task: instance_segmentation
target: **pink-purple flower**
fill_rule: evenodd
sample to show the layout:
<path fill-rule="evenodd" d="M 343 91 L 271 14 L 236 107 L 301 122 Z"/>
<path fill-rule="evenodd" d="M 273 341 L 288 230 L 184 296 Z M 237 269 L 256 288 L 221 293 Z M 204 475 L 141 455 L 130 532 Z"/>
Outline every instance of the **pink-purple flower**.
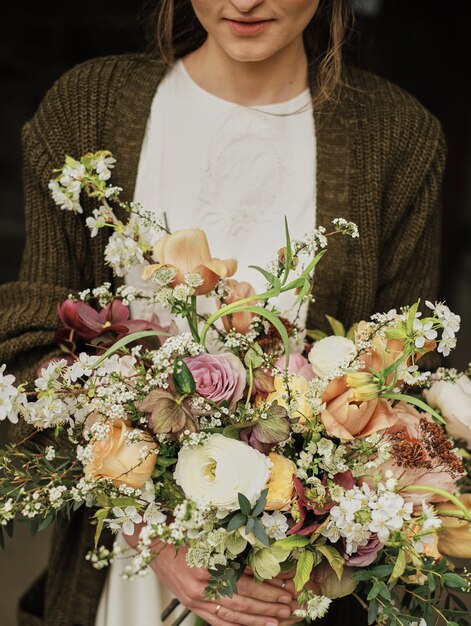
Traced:
<path fill-rule="evenodd" d="M 206 353 L 193 357 L 188 357 L 185 361 L 195 380 L 196 384 L 196 392 L 201 396 L 217 404 L 227 402 L 230 408 L 234 407 L 237 402 L 242 398 L 246 383 L 246 371 L 240 359 L 231 353 L 213 354 Z"/>

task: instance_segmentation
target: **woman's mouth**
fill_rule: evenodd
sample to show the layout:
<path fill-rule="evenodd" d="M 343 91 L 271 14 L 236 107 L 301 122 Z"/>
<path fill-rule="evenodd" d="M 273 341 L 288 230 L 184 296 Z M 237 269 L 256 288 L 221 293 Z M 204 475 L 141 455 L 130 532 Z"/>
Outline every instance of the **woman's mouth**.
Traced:
<path fill-rule="evenodd" d="M 236 20 L 226 19 L 231 28 L 236 34 L 246 36 L 256 35 L 260 33 L 266 29 L 273 20 L 245 21 L 240 21 Z"/>

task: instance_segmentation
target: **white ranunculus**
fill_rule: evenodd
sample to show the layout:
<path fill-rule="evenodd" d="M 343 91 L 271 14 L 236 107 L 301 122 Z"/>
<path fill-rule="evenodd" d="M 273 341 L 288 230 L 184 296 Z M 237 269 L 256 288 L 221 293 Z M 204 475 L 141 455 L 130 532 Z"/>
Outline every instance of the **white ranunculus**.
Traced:
<path fill-rule="evenodd" d="M 270 473 L 271 463 L 268 457 L 241 441 L 228 438 L 220 434 L 213 434 L 203 444 L 193 447 L 185 447 L 180 450 L 175 470 L 175 480 L 182 488 L 186 497 L 201 505 L 210 505 L 215 507 L 220 511 L 233 511 L 239 508 L 238 493 L 243 493 L 254 506 L 268 480 Z"/>
<path fill-rule="evenodd" d="M 434 382 L 429 390 L 424 390 L 423 393 L 427 402 L 432 408 L 439 409 L 445 419 L 447 431 L 452 437 L 466 441 L 468 448 L 471 448 L 471 381 L 466 375 L 462 375 L 456 383 L 441 381 Z"/>
<path fill-rule="evenodd" d="M 335 335 L 327 337 L 315 342 L 308 356 L 310 362 L 312 366 L 314 373 L 321 378 L 327 377 L 341 363 L 355 355 L 356 351 L 354 342 L 344 337 Z"/>

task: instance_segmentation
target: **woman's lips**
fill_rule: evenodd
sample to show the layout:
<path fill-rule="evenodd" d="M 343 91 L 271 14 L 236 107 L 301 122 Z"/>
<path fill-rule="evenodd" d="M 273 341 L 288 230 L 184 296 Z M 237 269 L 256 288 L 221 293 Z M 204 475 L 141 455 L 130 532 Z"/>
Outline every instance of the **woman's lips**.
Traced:
<path fill-rule="evenodd" d="M 249 36 L 258 34 L 266 29 L 272 20 L 265 20 L 249 22 L 245 22 L 227 19 L 228 22 L 231 28 L 236 34 Z"/>

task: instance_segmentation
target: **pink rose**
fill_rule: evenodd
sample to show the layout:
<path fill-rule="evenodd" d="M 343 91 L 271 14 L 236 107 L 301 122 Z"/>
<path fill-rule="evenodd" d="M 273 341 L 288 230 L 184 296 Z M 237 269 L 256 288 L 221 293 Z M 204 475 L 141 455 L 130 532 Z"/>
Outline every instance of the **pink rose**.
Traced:
<path fill-rule="evenodd" d="M 232 407 L 242 398 L 244 390 L 246 386 L 246 371 L 241 361 L 233 353 L 211 354 L 204 353 L 195 357 L 186 358 L 185 361 L 195 380 L 196 384 L 196 390 L 199 395 L 215 403 L 219 404 L 225 401 Z"/>
<path fill-rule="evenodd" d="M 307 359 L 300 353 L 292 353 L 290 356 L 288 366 L 288 370 L 290 374 L 302 376 L 309 381 L 313 379 L 315 375 L 311 365 Z M 286 366 L 286 356 L 284 355 L 275 361 L 274 366 L 283 373 Z"/>
<path fill-rule="evenodd" d="M 355 402 L 353 390 L 349 389 L 328 402 L 321 415 L 321 419 L 329 435 L 341 439 L 349 440 L 360 437 L 365 437 L 377 432 L 386 430 L 395 424 L 398 418 L 396 413 L 387 401 L 381 399 L 377 399 L 361 402 Z"/>

